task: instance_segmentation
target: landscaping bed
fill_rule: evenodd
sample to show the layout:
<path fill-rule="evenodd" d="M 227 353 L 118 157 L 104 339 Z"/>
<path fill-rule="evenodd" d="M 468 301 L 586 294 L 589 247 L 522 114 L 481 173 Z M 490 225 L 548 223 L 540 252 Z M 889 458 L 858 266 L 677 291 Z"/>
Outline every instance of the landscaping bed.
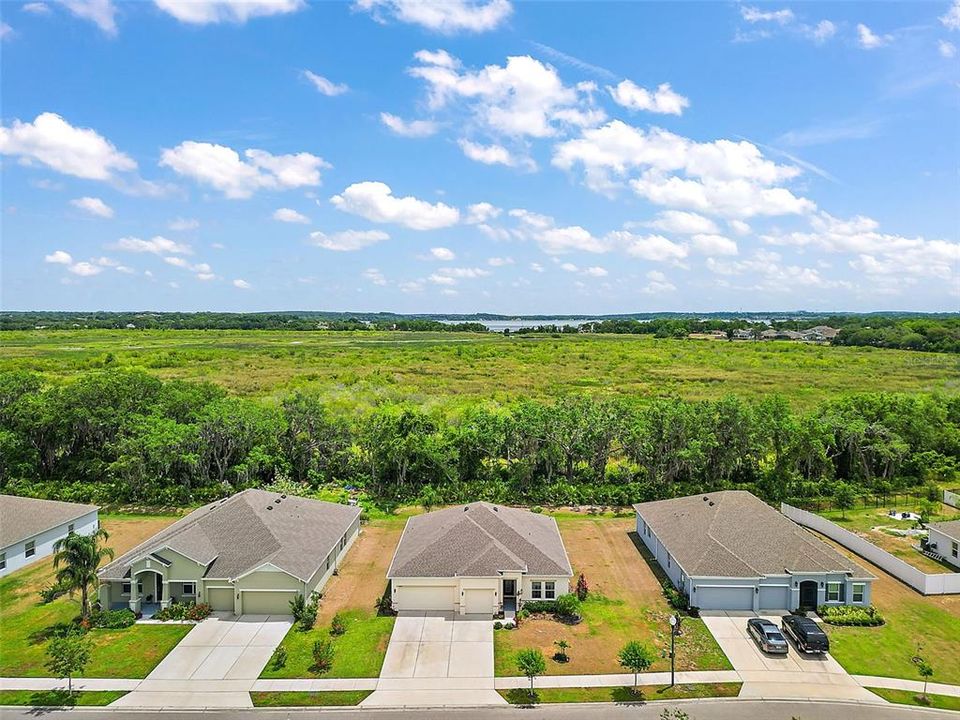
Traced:
<path fill-rule="evenodd" d="M 639 686 L 636 690 L 631 687 L 563 688 L 550 688 L 536 689 L 532 698 L 527 688 L 497 691 L 511 704 L 520 705 L 561 703 L 603 702 L 626 703 L 641 703 L 653 701 L 694 698 L 735 697 L 739 694 L 742 683 L 705 683 L 698 684 L 667 686 Z"/>
<path fill-rule="evenodd" d="M 659 577 L 638 549 L 639 539 L 634 540 L 635 520 L 631 517 L 563 513 L 555 515 L 575 573 L 584 573 L 591 592 L 581 608 L 582 621 L 575 625 L 564 624 L 546 615 L 527 618 L 515 629 L 494 631 L 495 671 L 496 676 L 514 676 L 518 674 L 515 657 L 517 651 L 524 648 L 538 648 L 547 657 L 547 675 L 623 673 L 617 657 L 618 650 L 629 640 L 637 640 L 649 646 L 657 658 L 649 670 L 669 670 L 670 660 L 663 654 L 669 651 L 670 639 L 668 620 L 672 610 L 664 598 Z M 731 665 L 701 620 L 684 616 L 683 635 L 677 641 L 677 670 L 701 670 L 730 669 Z M 568 662 L 553 661 L 558 639 L 569 643 Z"/>
<path fill-rule="evenodd" d="M 337 575 L 331 578 L 324 589 L 315 627 L 305 633 L 295 624 L 281 643 L 287 654 L 286 663 L 280 668 L 270 661 L 260 676 L 267 679 L 304 678 L 321 676 L 314 667 L 313 647 L 316 640 L 329 640 L 334 648 L 332 666 L 322 677 L 355 678 L 378 677 L 394 623 L 394 617 L 377 615 L 377 602 L 385 588 L 387 568 L 404 525 L 406 517 L 390 517 L 374 520 L 363 526 L 361 534 L 350 550 Z M 342 635 L 331 635 L 330 628 L 333 617 L 339 613 L 346 629 Z"/>
<path fill-rule="evenodd" d="M 358 691 L 329 691 L 307 692 L 297 691 L 275 692 L 250 692 L 251 701 L 255 707 L 296 707 L 319 706 L 356 706 L 373 692 L 368 690 L 360 690 Z"/>
<path fill-rule="evenodd" d="M 45 667 L 47 643 L 57 626 L 71 624 L 80 612 L 79 597 L 62 596 L 49 603 L 41 603 L 39 591 L 53 582 L 52 558 L 46 558 L 0 579 L 0 624 L 3 628 L 0 638 L 0 677 L 49 677 L 52 673 Z M 189 625 L 136 625 L 119 628 L 94 628 L 87 633 L 92 645 L 90 661 L 83 673 L 84 677 L 117 678 L 144 678 L 191 629 Z M 142 519 L 132 516 L 108 516 L 102 516 L 101 524 L 111 533 L 107 544 L 119 555 L 174 521 L 176 517 L 150 517 Z"/>
<path fill-rule="evenodd" d="M 79 691 L 69 695 L 65 690 L 36 691 L 30 690 L 2 690 L 0 694 L 0 706 L 64 707 L 77 706 L 106 706 L 128 693 L 124 691 Z"/>

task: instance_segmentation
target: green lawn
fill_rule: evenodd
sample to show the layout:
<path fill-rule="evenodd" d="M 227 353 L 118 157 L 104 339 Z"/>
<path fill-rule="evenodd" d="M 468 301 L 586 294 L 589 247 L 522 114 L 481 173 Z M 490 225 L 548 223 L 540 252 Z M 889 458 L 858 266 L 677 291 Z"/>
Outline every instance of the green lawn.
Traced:
<path fill-rule="evenodd" d="M 631 687 L 573 688 L 554 688 L 536 689 L 532 698 L 527 688 L 497 691 L 510 703 L 520 705 L 547 703 L 611 702 L 618 703 L 643 702 L 677 699 L 721 697 L 735 697 L 740 693 L 741 683 L 717 683 L 709 684 L 677 685 L 672 687 L 640 686 L 635 690 Z"/>
<path fill-rule="evenodd" d="M 373 691 L 335 691 L 301 692 L 291 691 L 289 692 L 251 692 L 250 696 L 255 707 L 294 707 L 317 706 L 356 706 Z"/>
<path fill-rule="evenodd" d="M 960 711 L 960 697 L 927 694 L 928 703 L 921 703 L 918 699 L 920 693 L 909 691 L 867 687 L 868 690 L 890 702 L 898 704 L 919 706 L 945 710 Z"/>
<path fill-rule="evenodd" d="M 59 623 L 68 623 L 79 614 L 79 600 L 64 596 L 48 604 L 41 604 L 36 589 L 47 583 L 51 570 L 48 562 L 42 562 L 11 574 L 0 581 L 0 623 L 3 629 L 0 633 L 0 677 L 47 677 L 52 674 L 45 668 L 49 629 Z M 92 630 L 89 634 L 93 647 L 90 662 L 82 676 L 108 678 L 144 678 L 193 626 L 187 625 L 135 625 L 129 628 L 114 630 Z"/>
<path fill-rule="evenodd" d="M 76 692 L 72 695 L 68 695 L 66 691 L 54 691 L 9 690 L 0 692 L 0 706 L 25 706 L 48 707 L 75 706 L 103 706 L 108 705 L 127 693 L 123 691 L 84 691 Z"/>
<path fill-rule="evenodd" d="M 335 652 L 332 670 L 323 677 L 346 678 L 378 677 L 394 622 L 394 617 L 380 617 L 367 610 L 354 609 L 341 613 L 346 621 L 346 632 L 341 636 L 332 638 Z M 313 665 L 312 650 L 315 639 L 330 638 L 329 628 L 315 628 L 308 632 L 302 632 L 294 625 L 282 642 L 289 656 L 284 667 L 275 670 L 270 662 L 260 676 L 267 679 L 316 677 L 316 673 L 310 669 Z"/>

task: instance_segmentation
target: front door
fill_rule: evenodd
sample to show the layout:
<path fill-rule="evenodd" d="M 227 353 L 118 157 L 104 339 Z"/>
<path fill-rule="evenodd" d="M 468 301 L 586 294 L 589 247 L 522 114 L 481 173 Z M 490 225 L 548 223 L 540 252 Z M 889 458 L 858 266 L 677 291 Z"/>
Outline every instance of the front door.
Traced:
<path fill-rule="evenodd" d="M 817 582 L 808 580 L 800 582 L 799 595 L 799 605 L 801 609 L 815 609 L 817 605 Z"/>
<path fill-rule="evenodd" d="M 510 598 L 516 596 L 516 581 L 513 579 L 503 579 L 503 598 Z"/>

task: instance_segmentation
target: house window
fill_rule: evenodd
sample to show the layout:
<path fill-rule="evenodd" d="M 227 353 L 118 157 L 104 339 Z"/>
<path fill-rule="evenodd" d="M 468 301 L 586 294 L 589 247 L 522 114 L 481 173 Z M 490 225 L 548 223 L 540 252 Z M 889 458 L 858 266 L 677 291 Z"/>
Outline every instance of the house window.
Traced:
<path fill-rule="evenodd" d="M 24 554 L 27 558 L 31 557 L 35 555 L 35 542 L 36 541 L 32 540 L 25 543 L 25 550 Z"/>
<path fill-rule="evenodd" d="M 542 583 L 539 581 L 533 581 L 531 584 L 531 595 L 532 599 L 543 599 L 542 590 Z"/>
<path fill-rule="evenodd" d="M 840 596 L 841 592 L 841 583 L 837 582 L 827 582 L 826 602 L 839 602 L 841 598 Z"/>
<path fill-rule="evenodd" d="M 131 581 L 123 581 L 121 589 L 121 594 L 127 595 L 131 594 Z M 142 582 L 138 580 L 137 586 L 138 588 L 138 594 L 142 594 L 143 589 L 142 586 Z"/>
<path fill-rule="evenodd" d="M 6 567 L 6 562 L 5 553 L 0 553 L 0 570 L 5 569 Z"/>
<path fill-rule="evenodd" d="M 196 588 L 195 583 L 191 582 L 187 583 L 182 583 L 182 594 L 186 596 L 192 596 L 196 595 Z"/>
<path fill-rule="evenodd" d="M 546 599 L 555 599 L 555 582 L 551 581 L 547 581 L 543 584 L 545 585 L 544 594 Z"/>
<path fill-rule="evenodd" d="M 68 525 L 68 534 L 69 534 L 74 532 L 75 525 L 72 523 Z"/>
<path fill-rule="evenodd" d="M 957 558 L 960 551 L 960 543 L 953 541 L 951 544 L 951 551 L 952 557 Z"/>
<path fill-rule="evenodd" d="M 852 601 L 855 603 L 862 603 L 864 599 L 865 588 L 865 584 L 861 583 L 854 583 L 852 586 Z"/>

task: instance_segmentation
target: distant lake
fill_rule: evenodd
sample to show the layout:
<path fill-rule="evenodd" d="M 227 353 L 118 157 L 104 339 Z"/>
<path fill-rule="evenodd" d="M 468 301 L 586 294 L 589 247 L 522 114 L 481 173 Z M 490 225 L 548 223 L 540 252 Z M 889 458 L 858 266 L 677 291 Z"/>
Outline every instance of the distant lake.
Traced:
<path fill-rule="evenodd" d="M 599 320 L 588 318 L 579 318 L 577 319 L 555 320 L 548 319 L 540 320 L 524 320 L 520 319 L 506 320 L 472 320 L 468 322 L 476 322 L 483 325 L 489 330 L 495 332 L 502 332 L 507 329 L 513 332 L 525 327 L 533 327 L 545 325 L 554 325 L 560 327 L 578 327 L 586 323 L 595 322 Z M 441 320 L 447 324 L 458 324 L 466 321 L 454 320 Z"/>

